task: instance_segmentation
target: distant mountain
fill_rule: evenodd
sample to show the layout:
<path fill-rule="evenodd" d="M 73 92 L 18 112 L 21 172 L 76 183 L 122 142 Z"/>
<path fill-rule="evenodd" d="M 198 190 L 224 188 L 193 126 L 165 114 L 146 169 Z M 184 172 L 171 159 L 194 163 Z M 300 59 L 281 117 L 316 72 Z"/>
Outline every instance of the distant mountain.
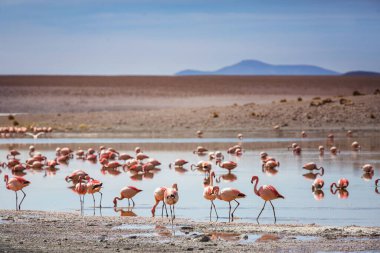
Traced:
<path fill-rule="evenodd" d="M 215 71 L 184 70 L 176 73 L 175 75 L 238 75 L 340 75 L 340 73 L 330 70 L 322 68 L 317 66 L 307 65 L 274 65 L 255 60 L 245 60 L 233 65 L 225 67 Z"/>
<path fill-rule="evenodd" d="M 362 71 L 349 71 L 351 72 L 344 73 L 343 76 L 380 76 L 380 73 L 378 72 Z"/>

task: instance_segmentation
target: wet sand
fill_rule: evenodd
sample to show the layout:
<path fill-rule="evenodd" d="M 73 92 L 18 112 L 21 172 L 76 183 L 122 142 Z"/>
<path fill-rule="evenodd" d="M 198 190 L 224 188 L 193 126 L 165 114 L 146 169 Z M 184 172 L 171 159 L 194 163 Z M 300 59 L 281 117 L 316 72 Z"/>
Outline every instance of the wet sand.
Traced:
<path fill-rule="evenodd" d="M 220 251 L 228 252 L 277 251 L 307 252 L 328 251 L 377 251 L 380 247 L 380 229 L 376 227 L 364 227 L 352 226 L 342 227 L 320 226 L 314 224 L 304 225 L 263 225 L 238 223 L 210 222 L 198 222 L 182 219 L 175 219 L 173 228 L 177 234 L 173 235 L 171 224 L 167 218 L 117 217 L 83 217 L 76 213 L 64 213 L 33 211 L 18 211 L 0 210 L 0 252 L 76 252 L 80 251 L 103 252 L 146 251 L 159 252 L 199 251 L 211 252 Z M 120 229 L 120 225 L 127 226 L 131 225 L 126 229 Z M 254 240 L 248 239 L 253 235 L 257 235 Z"/>

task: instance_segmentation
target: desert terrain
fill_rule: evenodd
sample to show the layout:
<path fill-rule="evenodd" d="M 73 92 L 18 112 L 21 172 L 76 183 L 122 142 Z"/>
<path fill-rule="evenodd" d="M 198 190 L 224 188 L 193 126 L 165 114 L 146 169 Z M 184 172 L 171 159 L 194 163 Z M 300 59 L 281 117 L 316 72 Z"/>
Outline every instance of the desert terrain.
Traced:
<path fill-rule="evenodd" d="M 154 77 L 132 76 L 128 77 L 80 76 L 0 76 L 0 114 L 0 126 L 13 125 L 6 116 L 11 113 L 20 113 L 16 117 L 17 123 L 23 126 L 52 126 L 55 132 L 68 133 L 126 133 L 145 136 L 182 136 L 193 137 L 196 130 L 202 130 L 211 136 L 231 132 L 249 132 L 253 130 L 270 129 L 277 124 L 284 130 L 353 128 L 358 129 L 376 129 L 380 122 L 380 77 L 352 77 L 348 76 L 314 77 L 268 77 L 212 76 L 192 77 L 160 76 Z"/>

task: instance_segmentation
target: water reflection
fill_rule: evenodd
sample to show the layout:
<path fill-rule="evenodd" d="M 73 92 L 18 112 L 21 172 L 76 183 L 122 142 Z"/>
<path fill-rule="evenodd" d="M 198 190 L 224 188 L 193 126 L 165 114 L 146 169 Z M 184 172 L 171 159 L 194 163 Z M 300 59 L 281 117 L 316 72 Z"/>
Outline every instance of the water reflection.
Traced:
<path fill-rule="evenodd" d="M 372 180 L 372 179 L 374 175 L 374 171 L 370 172 L 364 172 L 361 177 L 361 179 L 362 177 L 364 181 L 368 181 Z"/>
<path fill-rule="evenodd" d="M 237 180 L 237 175 L 231 172 L 228 172 L 230 173 L 220 175 L 216 180 L 217 183 L 220 183 L 222 178 L 223 182 L 233 182 Z"/>
<path fill-rule="evenodd" d="M 311 180 L 315 180 L 317 177 L 318 176 L 323 176 L 323 174 L 318 172 L 319 173 L 308 172 L 310 173 L 303 174 L 302 176 L 307 179 Z"/>
<path fill-rule="evenodd" d="M 219 240 L 219 239 L 227 241 L 239 241 L 241 238 L 241 234 L 237 233 L 225 232 L 212 232 L 211 235 L 211 240 Z"/>
<path fill-rule="evenodd" d="M 133 211 L 133 207 L 126 207 L 128 208 L 122 207 L 114 207 L 114 209 L 113 209 L 115 213 L 120 213 L 120 216 L 125 217 L 135 217 L 138 215 Z"/>
<path fill-rule="evenodd" d="M 315 200 L 319 201 L 323 199 L 324 198 L 324 194 L 323 190 L 319 189 L 318 189 L 314 191 L 313 194 Z"/>
<path fill-rule="evenodd" d="M 332 189 L 330 190 L 333 195 L 337 195 L 335 194 L 338 193 L 338 197 L 341 199 L 346 199 L 349 197 L 349 193 L 348 190 L 344 189 L 343 189 L 338 188 L 334 190 Z"/>
<path fill-rule="evenodd" d="M 263 174 L 264 173 L 269 176 L 273 176 L 277 174 L 278 172 L 279 171 L 275 168 L 263 168 L 262 172 L 263 170 Z"/>

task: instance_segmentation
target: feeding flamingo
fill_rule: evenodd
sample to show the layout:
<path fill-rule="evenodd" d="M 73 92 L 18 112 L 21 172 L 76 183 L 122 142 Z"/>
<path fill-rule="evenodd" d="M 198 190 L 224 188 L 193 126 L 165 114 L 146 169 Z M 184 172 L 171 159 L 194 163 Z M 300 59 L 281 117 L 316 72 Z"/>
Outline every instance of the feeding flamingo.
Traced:
<path fill-rule="evenodd" d="M 275 199 L 281 198 L 284 199 L 284 196 L 281 195 L 276 189 L 276 188 L 271 185 L 264 185 L 257 189 L 257 184 L 258 186 L 259 179 L 257 176 L 253 176 L 251 180 L 252 185 L 255 180 L 256 182 L 254 186 L 254 191 L 256 195 L 260 197 L 265 201 L 264 204 L 264 205 L 259 214 L 257 218 L 257 222 L 261 214 L 265 207 L 267 201 L 269 201 L 272 207 L 275 220 L 275 224 L 276 222 L 276 218 L 275 209 L 271 201 Z"/>
<path fill-rule="evenodd" d="M 224 201 L 229 202 L 229 223 L 232 219 L 233 222 L 234 214 L 234 213 L 240 204 L 236 199 L 243 198 L 247 197 L 246 196 L 245 194 L 241 192 L 237 189 L 233 188 L 223 188 L 221 191 L 220 188 L 217 186 L 216 185 L 213 189 L 212 194 L 216 195 L 217 198 Z M 231 201 L 235 201 L 237 204 L 237 205 L 231 213 Z"/>
<path fill-rule="evenodd" d="M 357 141 L 355 141 L 351 144 L 352 150 L 357 151 L 361 150 L 361 147 Z"/>
<path fill-rule="evenodd" d="M 113 201 L 115 208 L 117 205 L 117 200 L 122 200 L 126 198 L 128 199 L 128 206 L 130 206 L 130 200 L 131 200 L 133 204 L 133 208 L 135 206 L 135 202 L 133 201 L 133 197 L 137 194 L 143 190 L 141 190 L 135 187 L 131 186 L 127 186 L 127 187 L 122 188 L 120 192 L 120 197 L 115 197 Z"/>
<path fill-rule="evenodd" d="M 173 184 L 171 188 L 167 188 L 164 193 L 164 201 L 166 205 L 169 205 L 169 207 L 171 215 L 172 225 L 175 218 L 175 204 L 178 202 L 179 198 L 178 191 L 178 187 L 176 183 L 174 184 Z M 172 209 L 173 206 L 173 211 Z"/>
<path fill-rule="evenodd" d="M 217 165 L 219 165 L 220 168 L 223 168 L 228 170 L 229 172 L 237 167 L 237 163 L 232 161 L 227 161 L 225 162 L 218 162 Z"/>
<path fill-rule="evenodd" d="M 312 190 L 313 192 L 317 190 L 321 190 L 323 188 L 324 184 L 324 180 L 320 178 L 316 178 L 318 179 L 315 179 L 312 185 Z"/>
<path fill-rule="evenodd" d="M 337 190 L 346 189 L 348 187 L 349 183 L 349 182 L 346 178 L 342 178 L 340 179 L 339 179 L 338 183 L 332 183 L 330 187 L 330 191 L 333 192 L 333 187 L 335 186 Z"/>
<path fill-rule="evenodd" d="M 15 192 L 16 196 L 16 210 L 20 210 L 21 209 L 21 205 L 23 201 L 26 196 L 26 193 L 22 189 L 30 184 L 30 181 L 28 181 L 25 179 L 21 177 L 13 177 L 9 179 L 8 175 L 4 175 L 4 180 L 6 184 L 6 188 Z M 17 205 L 18 202 L 18 198 L 17 191 L 21 191 L 24 195 L 19 205 Z"/>
<path fill-rule="evenodd" d="M 154 192 L 155 203 L 151 210 L 152 214 L 152 217 L 155 217 L 155 210 L 157 206 L 161 201 L 163 202 L 162 209 L 162 218 L 163 216 L 163 211 L 165 206 L 166 214 L 167 218 L 168 216 L 168 214 L 166 206 L 164 199 L 164 195 L 167 188 L 168 187 L 158 187 L 160 188 L 156 188 Z"/>
<path fill-rule="evenodd" d="M 373 166 L 370 164 L 366 164 L 362 166 L 362 170 L 366 173 L 370 173 L 374 172 Z"/>
<path fill-rule="evenodd" d="M 172 163 L 169 164 L 169 168 L 173 167 L 171 166 L 174 165 L 176 167 L 181 167 L 189 162 L 183 159 L 178 159 L 176 160 L 175 160 L 174 164 Z"/>
<path fill-rule="evenodd" d="M 196 150 L 193 151 L 193 154 L 203 155 L 204 153 L 208 151 L 207 149 L 202 146 L 198 146 L 196 149 Z"/>
<path fill-rule="evenodd" d="M 311 162 L 304 164 L 302 168 L 306 170 L 312 171 L 315 170 L 321 170 L 321 174 L 323 177 L 324 173 L 324 169 L 323 167 L 319 167 L 319 169 L 316 164 L 317 163 Z"/>
<path fill-rule="evenodd" d="M 66 176 L 65 181 L 68 182 L 72 181 L 73 183 L 74 184 L 75 184 L 79 182 L 79 178 L 81 177 L 85 178 L 88 174 L 82 170 L 75 170 L 75 171 L 70 174 L 71 175 Z"/>
<path fill-rule="evenodd" d="M 211 220 L 211 219 L 212 210 L 213 206 L 216 214 L 217 219 L 219 218 L 218 215 L 215 205 L 213 201 L 216 199 L 216 195 L 214 193 L 213 195 L 214 188 L 213 184 L 213 180 L 215 177 L 215 172 L 213 171 L 211 171 L 210 176 L 210 180 L 209 185 L 205 187 L 203 192 L 203 196 L 206 200 L 210 200 L 211 201 L 210 214 L 210 222 Z"/>
<path fill-rule="evenodd" d="M 11 150 L 9 154 L 8 154 L 6 158 L 9 159 L 9 156 L 13 156 L 13 159 L 16 159 L 16 156 L 21 154 L 16 150 Z"/>

